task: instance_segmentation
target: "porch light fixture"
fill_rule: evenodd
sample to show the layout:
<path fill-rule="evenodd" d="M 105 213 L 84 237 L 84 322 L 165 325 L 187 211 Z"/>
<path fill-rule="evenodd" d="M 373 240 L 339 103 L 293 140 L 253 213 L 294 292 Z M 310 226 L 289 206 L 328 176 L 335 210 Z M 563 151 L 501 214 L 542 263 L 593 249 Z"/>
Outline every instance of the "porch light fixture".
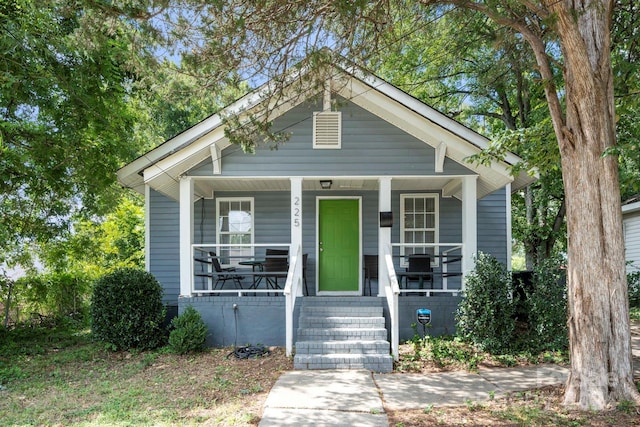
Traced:
<path fill-rule="evenodd" d="M 320 180 L 320 185 L 322 189 L 330 189 L 332 185 L 332 180 Z"/>

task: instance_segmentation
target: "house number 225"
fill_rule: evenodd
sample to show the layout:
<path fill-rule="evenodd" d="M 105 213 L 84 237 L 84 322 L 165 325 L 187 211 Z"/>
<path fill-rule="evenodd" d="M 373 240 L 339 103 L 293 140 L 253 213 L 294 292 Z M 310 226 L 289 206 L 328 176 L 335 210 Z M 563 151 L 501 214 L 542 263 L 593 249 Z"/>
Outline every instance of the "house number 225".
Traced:
<path fill-rule="evenodd" d="M 301 214 L 300 205 L 300 198 L 296 196 L 295 198 L 294 196 L 294 201 L 293 206 L 294 204 L 293 211 L 293 226 L 296 227 L 300 227 L 301 222 L 300 218 Z"/>

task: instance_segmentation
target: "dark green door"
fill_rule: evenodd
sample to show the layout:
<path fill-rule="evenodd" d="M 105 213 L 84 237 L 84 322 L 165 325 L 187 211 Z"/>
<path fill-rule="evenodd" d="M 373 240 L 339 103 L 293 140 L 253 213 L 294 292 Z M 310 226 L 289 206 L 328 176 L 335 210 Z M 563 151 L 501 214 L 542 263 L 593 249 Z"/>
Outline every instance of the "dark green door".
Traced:
<path fill-rule="evenodd" d="M 357 293 L 359 289 L 359 260 L 360 244 L 359 199 L 320 199 L 318 211 L 318 239 L 319 251 L 318 266 L 319 292 L 342 292 Z"/>

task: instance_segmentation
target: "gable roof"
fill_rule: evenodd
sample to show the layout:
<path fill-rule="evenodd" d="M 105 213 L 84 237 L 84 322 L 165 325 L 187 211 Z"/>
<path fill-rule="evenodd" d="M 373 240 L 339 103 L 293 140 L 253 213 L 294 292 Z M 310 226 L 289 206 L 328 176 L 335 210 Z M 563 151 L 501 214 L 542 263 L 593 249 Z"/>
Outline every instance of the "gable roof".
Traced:
<path fill-rule="evenodd" d="M 532 182 L 535 178 L 524 172 L 515 177 L 511 176 L 510 167 L 522 160 L 514 154 L 508 152 L 503 161 L 493 160 L 490 165 L 467 163 L 466 158 L 488 147 L 488 139 L 380 78 L 353 65 L 333 64 L 330 78 L 332 91 L 411 135 L 457 162 L 478 174 L 478 199 L 510 183 L 514 191 Z M 208 158 L 213 160 L 215 173 L 221 173 L 221 151 L 231 145 L 225 135 L 225 117 L 234 115 L 244 117 L 253 112 L 260 112 L 268 102 L 269 120 L 275 119 L 306 100 L 322 93 L 323 88 L 314 84 L 299 86 L 306 71 L 302 69 L 291 75 L 282 97 L 276 98 L 269 96 L 274 89 L 273 85 L 268 83 L 244 96 L 217 113 L 212 115 L 127 164 L 118 171 L 118 180 L 125 186 L 144 194 L 145 184 L 177 200 L 179 177 Z"/>

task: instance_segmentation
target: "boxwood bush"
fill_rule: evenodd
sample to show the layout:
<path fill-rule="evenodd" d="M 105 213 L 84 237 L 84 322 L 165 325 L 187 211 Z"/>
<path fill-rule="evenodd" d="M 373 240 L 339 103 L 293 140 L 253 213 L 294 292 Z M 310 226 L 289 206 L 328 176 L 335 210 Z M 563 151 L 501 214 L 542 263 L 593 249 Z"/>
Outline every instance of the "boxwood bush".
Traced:
<path fill-rule="evenodd" d="M 205 347 L 207 332 L 207 327 L 203 321 L 199 312 L 189 305 L 181 315 L 172 319 L 171 323 L 172 329 L 169 336 L 169 346 L 172 351 L 178 354 L 186 354 L 192 352 L 197 352 L 202 351 Z"/>
<path fill-rule="evenodd" d="M 152 274 L 140 269 L 128 268 L 120 268 L 100 278 L 95 284 L 92 296 L 91 307 L 91 326 L 94 339 L 106 343 L 114 350 L 126 350 L 134 348 L 143 350 L 156 348 L 166 343 L 166 334 L 162 327 L 165 311 L 162 302 L 163 291 L 161 286 Z"/>
<path fill-rule="evenodd" d="M 475 268 L 466 278 L 465 293 L 456 315 L 458 335 L 464 340 L 474 344 L 483 350 L 496 354 L 507 352 L 511 349 L 516 329 L 515 312 L 516 305 L 513 299 L 513 288 L 511 278 L 505 266 L 491 255 L 480 253 L 476 259 Z"/>
<path fill-rule="evenodd" d="M 566 274 L 560 267 L 562 260 L 550 258 L 544 261 L 533 270 L 533 288 L 527 299 L 530 337 L 528 343 L 530 351 L 553 351 L 564 350 L 568 348 L 568 335 L 567 318 L 568 314 L 567 299 Z"/>

